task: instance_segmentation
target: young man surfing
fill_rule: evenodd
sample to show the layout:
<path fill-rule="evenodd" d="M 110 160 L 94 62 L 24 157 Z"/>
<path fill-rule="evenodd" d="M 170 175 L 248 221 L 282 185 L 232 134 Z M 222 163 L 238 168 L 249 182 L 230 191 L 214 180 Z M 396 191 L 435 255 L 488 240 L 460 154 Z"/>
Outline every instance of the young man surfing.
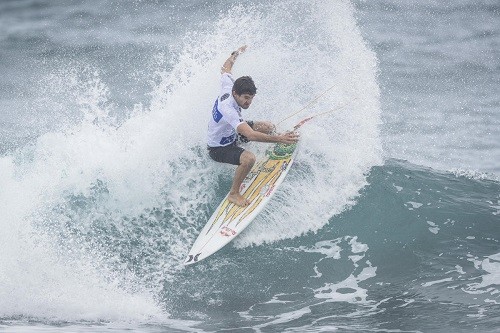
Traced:
<path fill-rule="evenodd" d="M 252 102 L 257 90 L 251 77 L 244 76 L 234 80 L 231 73 L 232 68 L 238 56 L 246 50 L 246 45 L 234 51 L 224 63 L 221 69 L 221 92 L 214 105 L 208 128 L 208 148 L 210 157 L 217 162 L 233 164 L 237 166 L 228 198 L 229 201 L 239 206 L 247 206 L 250 202 L 240 194 L 241 184 L 255 163 L 256 158 L 253 153 L 238 146 L 238 137 L 243 141 L 252 141 L 289 144 L 298 142 L 298 135 L 292 132 L 279 135 L 272 135 L 275 127 L 272 123 L 265 121 L 244 121 L 240 109 L 248 109 Z"/>

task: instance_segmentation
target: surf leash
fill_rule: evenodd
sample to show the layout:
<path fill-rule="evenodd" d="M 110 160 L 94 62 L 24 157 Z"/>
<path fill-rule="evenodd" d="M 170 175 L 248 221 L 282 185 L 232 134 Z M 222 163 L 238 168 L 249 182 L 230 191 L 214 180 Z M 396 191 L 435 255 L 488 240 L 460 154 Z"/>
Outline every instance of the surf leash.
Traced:
<path fill-rule="evenodd" d="M 323 115 L 337 111 L 344 109 L 349 103 L 346 103 L 342 105 L 334 108 L 330 110 L 324 112 L 318 113 L 314 115 L 309 117 L 302 120 L 296 125 L 294 127 L 294 131 L 298 129 L 304 124 L 309 121 L 319 116 Z M 357 100 L 357 98 L 353 99 L 353 100 Z"/>
<path fill-rule="evenodd" d="M 312 105 L 318 100 L 322 97 L 328 92 L 336 86 L 336 84 L 335 84 L 330 87 L 314 98 L 306 105 L 299 110 L 291 114 L 280 121 L 275 125 L 277 125 L 303 111 L 307 108 Z"/>

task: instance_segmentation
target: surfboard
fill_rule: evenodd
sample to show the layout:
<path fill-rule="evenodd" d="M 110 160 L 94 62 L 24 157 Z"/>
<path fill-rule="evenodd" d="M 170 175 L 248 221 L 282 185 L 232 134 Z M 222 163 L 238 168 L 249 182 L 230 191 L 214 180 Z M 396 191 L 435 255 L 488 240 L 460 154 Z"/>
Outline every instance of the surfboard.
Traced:
<path fill-rule="evenodd" d="M 240 207 L 228 201 L 227 196 L 219 205 L 199 235 L 188 254 L 184 264 L 188 265 L 196 263 L 218 251 L 240 234 L 255 218 L 263 209 L 275 193 L 289 171 L 292 165 L 297 152 L 297 143 L 293 144 L 284 144 L 278 143 L 272 145 L 266 152 L 265 157 L 257 161 L 243 182 L 240 189 L 240 193 L 251 202 L 247 207 Z M 296 129 L 308 119 L 298 124 L 294 129 Z"/>

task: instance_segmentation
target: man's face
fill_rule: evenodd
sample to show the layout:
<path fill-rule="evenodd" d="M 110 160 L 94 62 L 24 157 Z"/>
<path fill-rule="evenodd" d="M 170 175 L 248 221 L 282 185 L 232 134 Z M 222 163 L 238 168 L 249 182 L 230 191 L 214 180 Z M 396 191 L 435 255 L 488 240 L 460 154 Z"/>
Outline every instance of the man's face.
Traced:
<path fill-rule="evenodd" d="M 245 94 L 237 95 L 237 94 L 233 92 L 233 96 L 237 103 L 239 107 L 240 107 L 243 109 L 248 109 L 251 104 L 253 99 L 255 95 Z"/>

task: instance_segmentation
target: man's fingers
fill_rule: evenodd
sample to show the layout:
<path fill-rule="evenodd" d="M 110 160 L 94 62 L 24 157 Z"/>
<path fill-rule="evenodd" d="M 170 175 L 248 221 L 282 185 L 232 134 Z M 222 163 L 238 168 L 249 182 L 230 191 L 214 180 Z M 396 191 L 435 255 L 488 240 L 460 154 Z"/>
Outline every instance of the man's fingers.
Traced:
<path fill-rule="evenodd" d="M 285 134 L 285 136 L 286 140 L 291 143 L 294 143 L 298 141 L 299 135 L 293 132 L 289 132 Z"/>

